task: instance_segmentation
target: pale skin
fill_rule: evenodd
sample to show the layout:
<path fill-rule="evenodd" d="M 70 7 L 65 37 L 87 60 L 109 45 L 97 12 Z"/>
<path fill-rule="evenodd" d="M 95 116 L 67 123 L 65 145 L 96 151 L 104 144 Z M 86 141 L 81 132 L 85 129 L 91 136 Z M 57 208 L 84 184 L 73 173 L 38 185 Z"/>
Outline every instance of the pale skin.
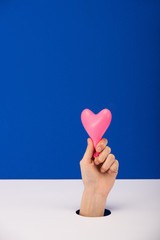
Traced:
<path fill-rule="evenodd" d="M 80 164 L 82 179 L 84 186 L 84 191 L 82 196 L 80 210 L 79 214 L 82 216 L 91 217 L 97 217 L 104 216 L 104 212 L 108 195 L 112 188 L 115 182 L 116 177 L 118 173 L 119 163 L 115 158 L 115 157 L 111 152 L 111 148 L 108 146 L 106 146 L 108 142 L 104 137 L 96 146 L 96 150 L 99 154 L 99 156 L 94 158 L 93 156 L 95 151 L 91 137 L 86 140 L 88 144 L 85 152 Z"/>

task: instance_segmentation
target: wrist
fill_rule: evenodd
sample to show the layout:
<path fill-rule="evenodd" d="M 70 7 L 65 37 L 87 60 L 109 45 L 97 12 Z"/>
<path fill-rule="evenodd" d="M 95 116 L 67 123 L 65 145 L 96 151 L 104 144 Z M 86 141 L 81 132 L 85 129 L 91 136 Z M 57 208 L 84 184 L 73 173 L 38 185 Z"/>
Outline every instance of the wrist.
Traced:
<path fill-rule="evenodd" d="M 96 189 L 92 187 L 86 188 L 85 186 L 84 191 L 82 197 L 81 203 L 80 212 L 79 214 L 83 216 L 93 217 L 97 217 L 104 216 L 104 212 L 106 204 L 107 196 L 104 194 L 100 192 Z"/>
<path fill-rule="evenodd" d="M 91 185 L 89 186 L 84 186 L 84 192 L 87 194 L 95 196 L 101 196 L 101 198 L 106 199 L 107 199 L 108 195 L 109 194 L 105 191 L 103 186 L 93 185 L 93 186 Z"/>

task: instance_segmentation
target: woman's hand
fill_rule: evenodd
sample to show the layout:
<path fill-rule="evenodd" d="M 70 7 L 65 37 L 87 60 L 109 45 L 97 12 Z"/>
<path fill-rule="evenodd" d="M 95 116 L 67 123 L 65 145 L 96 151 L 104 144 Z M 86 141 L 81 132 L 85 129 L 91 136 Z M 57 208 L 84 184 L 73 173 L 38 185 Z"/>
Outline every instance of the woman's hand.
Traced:
<path fill-rule="evenodd" d="M 81 203 L 80 211 L 80 215 L 87 216 L 103 216 L 105 208 L 106 202 L 107 197 L 114 184 L 118 171 L 119 164 L 115 157 L 111 152 L 111 148 L 107 146 L 107 139 L 103 138 L 96 146 L 96 150 L 99 154 L 99 156 L 95 158 L 93 157 L 94 151 L 94 147 L 91 138 L 87 138 L 88 145 L 85 153 L 80 163 L 82 179 L 84 186 L 84 190 Z"/>

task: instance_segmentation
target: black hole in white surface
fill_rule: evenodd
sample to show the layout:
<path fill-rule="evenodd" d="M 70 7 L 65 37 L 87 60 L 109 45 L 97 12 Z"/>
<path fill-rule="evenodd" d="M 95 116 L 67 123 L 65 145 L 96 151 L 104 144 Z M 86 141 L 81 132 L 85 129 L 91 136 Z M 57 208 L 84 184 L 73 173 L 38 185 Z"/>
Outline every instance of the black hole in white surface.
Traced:
<path fill-rule="evenodd" d="M 111 214 L 111 211 L 107 209 L 105 209 L 104 212 L 104 216 L 107 216 Z M 76 212 L 77 215 L 79 215 L 80 210 L 79 208 Z M 81 216 L 81 215 L 80 214 L 80 216 Z"/>

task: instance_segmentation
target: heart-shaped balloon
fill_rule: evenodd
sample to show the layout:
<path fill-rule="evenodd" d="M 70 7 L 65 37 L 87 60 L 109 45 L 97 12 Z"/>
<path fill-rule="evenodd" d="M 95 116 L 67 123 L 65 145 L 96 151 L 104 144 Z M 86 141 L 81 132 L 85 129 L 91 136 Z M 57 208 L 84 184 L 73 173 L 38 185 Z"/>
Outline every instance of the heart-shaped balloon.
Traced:
<path fill-rule="evenodd" d="M 94 148 L 96 148 L 96 146 L 101 139 L 104 134 L 109 126 L 112 118 L 112 114 L 111 113 L 108 109 L 104 109 L 99 112 L 98 114 L 94 114 L 91 110 L 87 109 L 86 109 L 82 111 L 81 116 L 81 120 L 84 127 L 88 134 L 92 140 L 94 145 Z M 94 158 L 95 157 L 99 155 L 96 151 L 94 154 Z"/>

